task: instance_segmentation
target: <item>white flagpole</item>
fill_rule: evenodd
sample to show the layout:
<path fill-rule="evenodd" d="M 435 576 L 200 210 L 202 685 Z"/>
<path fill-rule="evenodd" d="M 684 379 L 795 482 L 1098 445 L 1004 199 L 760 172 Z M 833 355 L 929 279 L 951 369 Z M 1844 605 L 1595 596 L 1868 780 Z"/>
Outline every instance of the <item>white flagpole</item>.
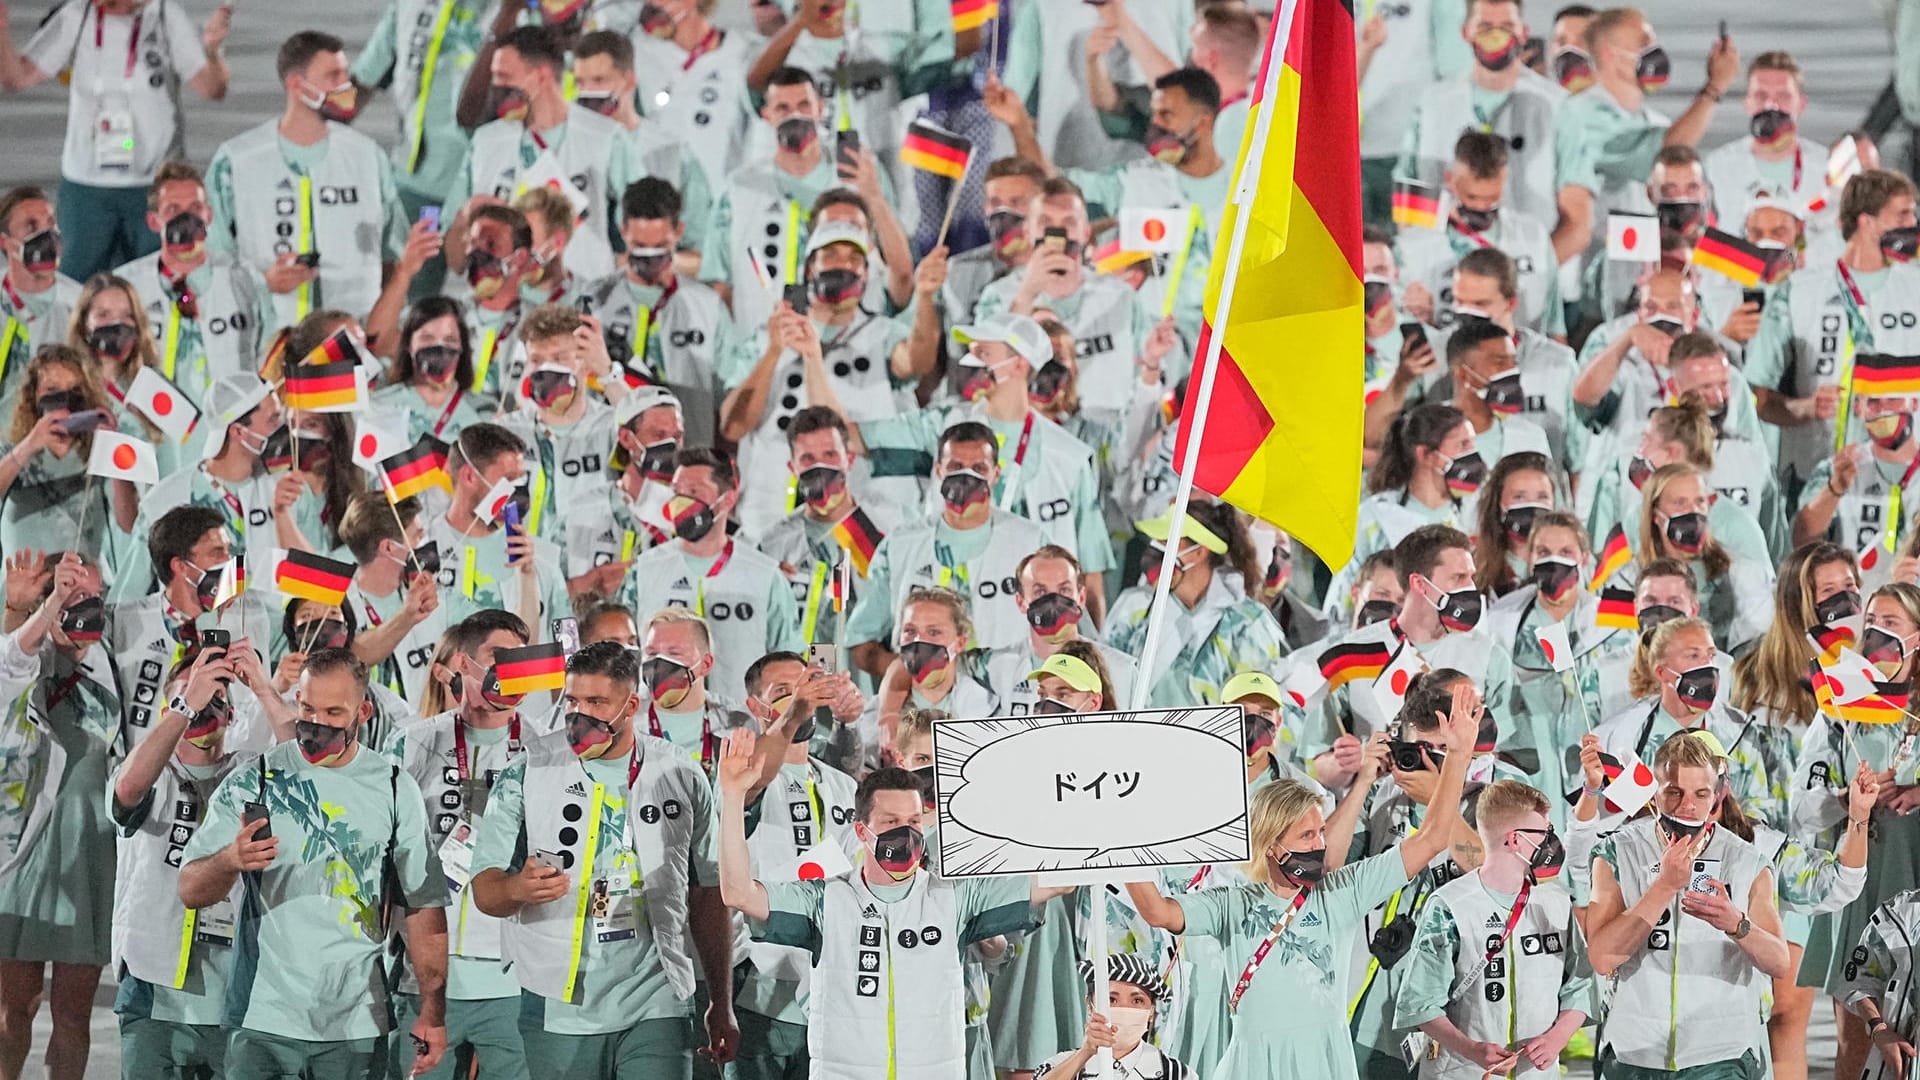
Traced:
<path fill-rule="evenodd" d="M 1214 388 L 1226 325 L 1225 314 L 1230 313 L 1265 146 L 1270 136 L 1277 89 L 1298 0 L 1284 0 L 1275 16 L 1277 23 L 1270 39 L 1259 109 L 1251 144 L 1230 200 L 1239 210 L 1228 250 L 1201 379 L 1195 402 L 1170 518 L 1169 537 L 1156 537 L 1167 541 L 1149 614 L 1147 632 L 1137 666 L 1143 677 L 1135 680 L 1130 708 L 1138 710 L 1149 706 L 1156 655 L 1163 632 L 1173 570 L 1180 546 L 1180 538 L 1193 490 L 1193 482 Z M 1100 919 L 1102 895 L 1096 893 L 1095 918 Z"/>

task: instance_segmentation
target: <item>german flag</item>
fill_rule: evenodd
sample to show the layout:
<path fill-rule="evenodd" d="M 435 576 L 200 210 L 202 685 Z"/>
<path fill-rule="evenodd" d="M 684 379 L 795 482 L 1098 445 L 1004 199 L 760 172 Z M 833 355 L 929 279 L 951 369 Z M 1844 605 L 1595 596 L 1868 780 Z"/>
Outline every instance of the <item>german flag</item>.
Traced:
<path fill-rule="evenodd" d="M 1845 721 L 1868 724 L 1887 724 L 1900 723 L 1906 719 L 1909 696 L 1904 685 L 1888 683 L 1875 683 L 1876 693 L 1843 705 L 1836 703 L 1834 689 L 1816 660 L 1811 666 L 1811 683 L 1818 707 L 1829 716 Z"/>
<path fill-rule="evenodd" d="M 446 470 L 445 444 L 432 445 L 439 442 L 428 437 L 423 439 L 407 450 L 382 460 L 379 465 L 389 500 L 396 503 L 435 487 L 445 488 L 450 494 L 452 487 L 450 477 Z"/>
<path fill-rule="evenodd" d="M 1439 217 L 1439 199 L 1435 188 L 1431 185 L 1415 180 L 1395 180 L 1391 198 L 1391 208 L 1392 220 L 1395 225 L 1430 229 L 1438 227 Z"/>
<path fill-rule="evenodd" d="M 1385 642 L 1348 642 L 1331 647 L 1320 654 L 1318 663 L 1329 692 L 1357 679 L 1375 679 L 1382 673 L 1391 661 L 1393 652 Z"/>
<path fill-rule="evenodd" d="M 495 665 L 501 693 L 506 696 L 517 696 L 543 690 L 558 690 L 564 686 L 566 663 L 563 645 L 557 641 L 514 649 L 499 650 L 495 655 Z"/>
<path fill-rule="evenodd" d="M 1632 555 L 1622 524 L 1616 523 L 1608 534 L 1589 587 L 1590 592 L 1599 592 L 1608 580 L 1631 561 Z"/>
<path fill-rule="evenodd" d="M 315 411 L 337 410 L 355 405 L 360 398 L 356 377 L 357 362 L 352 359 L 321 364 L 307 362 L 295 366 L 288 371 L 284 386 L 286 403 L 289 409 Z"/>
<path fill-rule="evenodd" d="M 1118 237 L 1094 250 L 1093 261 L 1096 271 L 1107 274 L 1117 273 L 1127 267 L 1152 257 L 1148 252 L 1123 250 Z"/>
<path fill-rule="evenodd" d="M 342 602 L 355 570 L 353 564 L 334 560 L 301 550 L 288 550 L 275 571 L 275 586 L 282 593 L 328 606 L 337 606 Z"/>
<path fill-rule="evenodd" d="M 1719 273 L 1737 282 L 1745 288 L 1758 284 L 1767 267 L 1767 257 L 1763 250 L 1742 238 L 1709 227 L 1693 249 L 1691 260 L 1693 264 Z"/>
<path fill-rule="evenodd" d="M 999 5 L 997 0 L 952 0 L 950 7 L 953 30 L 958 33 L 979 28 L 999 15 Z"/>
<path fill-rule="evenodd" d="M 853 568 L 862 578 L 866 577 L 872 556 L 884 535 L 871 521 L 864 511 L 856 506 L 850 514 L 834 527 L 831 535 L 847 552 L 853 564 Z"/>
<path fill-rule="evenodd" d="M 1841 647 L 1855 647 L 1856 640 L 1854 628 L 1850 625 L 1814 623 L 1809 629 L 1808 635 L 1818 653 L 1818 661 L 1831 665 L 1838 657 Z"/>
<path fill-rule="evenodd" d="M 946 130 L 923 117 L 912 120 L 898 155 L 903 162 L 915 168 L 957 180 L 964 176 L 973 147 L 970 140 Z"/>
<path fill-rule="evenodd" d="M 1597 627 L 1630 630 L 1638 630 L 1638 623 L 1634 591 L 1628 588 L 1606 587 L 1601 591 L 1595 622 Z"/>
<path fill-rule="evenodd" d="M 1904 357 L 1873 353 L 1864 353 L 1856 357 L 1853 368 L 1852 392 L 1863 395 L 1891 395 L 1920 393 L 1920 357 Z"/>
<path fill-rule="evenodd" d="M 1232 198 L 1221 222 L 1222 251 L 1240 246 L 1233 293 L 1224 294 L 1230 259 L 1214 258 L 1202 308 L 1206 312 L 1180 425 L 1175 460 L 1185 460 L 1187 439 L 1200 438 L 1196 486 L 1285 530 L 1332 566 L 1348 562 L 1357 530 L 1362 407 L 1363 299 L 1355 27 L 1351 6 L 1341 0 L 1298 0 L 1291 20 L 1274 19 L 1240 149 Z M 1212 366 L 1207 425 L 1196 437 L 1202 391 L 1208 388 Z"/>

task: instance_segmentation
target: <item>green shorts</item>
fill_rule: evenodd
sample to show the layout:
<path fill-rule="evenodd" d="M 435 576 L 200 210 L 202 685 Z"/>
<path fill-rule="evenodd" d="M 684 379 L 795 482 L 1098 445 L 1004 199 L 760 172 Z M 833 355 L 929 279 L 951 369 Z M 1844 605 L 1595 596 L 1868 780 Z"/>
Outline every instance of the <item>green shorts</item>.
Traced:
<path fill-rule="evenodd" d="M 695 1042 L 692 1020 L 685 1017 L 639 1021 L 624 1030 L 594 1035 L 564 1035 L 544 1031 L 545 999 L 523 992 L 519 1024 L 527 1062 L 539 1065 L 543 1080 L 690 1080 Z"/>
<path fill-rule="evenodd" d="M 310 1080 L 364 1080 L 376 1066 L 381 1040 L 370 1038 L 330 1042 L 296 1040 L 242 1027 L 232 1032 L 227 1049 L 226 1080 L 281 1080 L 285 1077 L 298 1076 Z"/>
<path fill-rule="evenodd" d="M 516 997 L 468 1000 L 449 999 L 446 1003 L 447 1048 L 440 1065 L 422 1076 L 428 1080 L 451 1080 L 466 1076 L 465 1063 L 478 1059 L 482 1076 L 504 1080 L 529 1080 L 529 1068 L 519 1026 L 520 998 Z M 396 1019 L 394 1033 L 389 1042 L 390 1077 L 405 1077 L 410 1074 L 415 1052 L 409 1035 L 418 1016 L 419 997 L 412 994 L 396 993 L 392 996 Z"/>
<path fill-rule="evenodd" d="M 147 1080 L 160 1077 L 166 1080 L 210 1080 L 223 1075 L 227 1046 L 227 1032 L 215 1025 L 196 1025 L 123 1015 L 119 1019 L 121 1038 L 121 1075 L 124 1080 Z"/>

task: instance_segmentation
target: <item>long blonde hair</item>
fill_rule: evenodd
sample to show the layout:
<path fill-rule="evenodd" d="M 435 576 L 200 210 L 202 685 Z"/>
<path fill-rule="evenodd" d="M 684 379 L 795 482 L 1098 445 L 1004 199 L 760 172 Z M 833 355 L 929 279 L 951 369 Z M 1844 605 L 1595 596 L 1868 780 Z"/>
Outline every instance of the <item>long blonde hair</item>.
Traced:
<path fill-rule="evenodd" d="M 55 343 L 44 346 L 35 353 L 26 370 L 26 378 L 17 396 L 9 433 L 10 440 L 16 445 L 26 439 L 39 420 L 37 401 L 41 391 L 40 374 L 49 368 L 61 367 L 72 373 L 78 381 L 78 388 L 85 400 L 85 407 L 112 412 L 112 404 L 100 381 L 97 365 L 90 363 L 86 353 L 64 344 Z M 75 443 L 83 458 L 91 452 L 91 431 L 80 436 Z"/>
<path fill-rule="evenodd" d="M 1322 807 L 1321 797 L 1309 787 L 1293 779 L 1280 779 L 1260 789 L 1252 798 L 1249 815 L 1250 861 L 1242 868 L 1251 881 L 1263 884 L 1270 883 L 1270 861 L 1267 854 L 1269 848 L 1278 843 L 1303 818 L 1313 810 Z"/>
<path fill-rule="evenodd" d="M 104 292 L 116 289 L 123 293 L 131 307 L 133 324 L 137 332 L 134 347 L 123 366 L 123 373 L 129 385 L 142 367 L 160 368 L 162 360 L 156 345 L 144 303 L 132 283 L 111 273 L 97 273 L 87 280 L 73 306 L 68 327 L 68 344 L 90 358 L 93 354 L 88 339 L 89 311 L 95 300 Z"/>
<path fill-rule="evenodd" d="M 1636 699 L 1660 692 L 1663 684 L 1654 671 L 1655 666 L 1661 663 L 1674 638 L 1689 631 L 1699 631 L 1712 640 L 1711 625 L 1703 619 L 1691 617 L 1671 620 L 1658 624 L 1645 648 L 1637 649 L 1629 675 L 1628 692 Z"/>
<path fill-rule="evenodd" d="M 1754 650 L 1736 661 L 1733 668 L 1734 704 L 1743 711 L 1768 708 L 1770 724 L 1811 721 L 1818 707 L 1806 682 L 1810 663 L 1817 655 L 1808 634 L 1814 622 L 1814 577 L 1821 568 L 1837 563 L 1845 564 L 1857 584 L 1858 574 L 1854 554 L 1839 546 L 1822 541 L 1807 544 L 1791 553 L 1780 568 L 1776 588 L 1773 618 Z"/>
<path fill-rule="evenodd" d="M 1712 469 L 1714 462 L 1716 439 L 1710 415 L 1696 392 L 1689 391 L 1678 404 L 1656 408 L 1648 414 L 1648 426 L 1662 442 L 1675 442 L 1684 447 L 1688 462 L 1704 469 Z"/>
<path fill-rule="evenodd" d="M 1643 565 L 1655 559 L 1670 558 L 1685 563 L 1693 560 L 1667 549 L 1664 530 L 1654 525 L 1658 503 L 1668 486 L 1682 477 L 1691 476 L 1698 480 L 1704 491 L 1710 491 L 1707 472 L 1694 464 L 1677 461 L 1657 469 L 1647 481 L 1643 492 L 1636 560 Z M 1698 557 L 1710 578 L 1719 578 L 1730 569 L 1732 558 L 1709 530 L 1706 542 Z"/>
<path fill-rule="evenodd" d="M 1920 586 L 1908 583 L 1893 582 L 1880 586 L 1868 599 L 1869 604 L 1873 599 L 1884 595 L 1894 600 L 1911 620 L 1920 626 Z M 1909 686 L 1920 679 L 1920 663 L 1910 667 L 1908 679 Z"/>

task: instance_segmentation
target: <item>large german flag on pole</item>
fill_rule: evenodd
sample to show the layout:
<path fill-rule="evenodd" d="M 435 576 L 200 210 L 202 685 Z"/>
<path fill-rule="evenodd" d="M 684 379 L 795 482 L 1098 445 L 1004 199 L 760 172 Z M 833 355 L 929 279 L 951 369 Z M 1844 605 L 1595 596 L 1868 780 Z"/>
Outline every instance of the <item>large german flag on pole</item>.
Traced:
<path fill-rule="evenodd" d="M 1351 4 L 1342 0 L 1283 0 L 1270 36 L 1238 161 L 1238 177 L 1221 231 L 1232 239 L 1224 259 L 1215 260 L 1205 299 L 1206 316 L 1175 455 L 1184 463 L 1189 437 L 1200 443 L 1193 484 L 1282 528 L 1333 566 L 1348 562 L 1357 528 L 1362 404 L 1363 305 L 1355 27 Z"/>

